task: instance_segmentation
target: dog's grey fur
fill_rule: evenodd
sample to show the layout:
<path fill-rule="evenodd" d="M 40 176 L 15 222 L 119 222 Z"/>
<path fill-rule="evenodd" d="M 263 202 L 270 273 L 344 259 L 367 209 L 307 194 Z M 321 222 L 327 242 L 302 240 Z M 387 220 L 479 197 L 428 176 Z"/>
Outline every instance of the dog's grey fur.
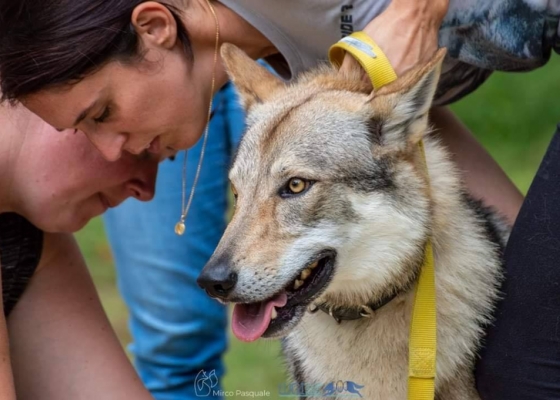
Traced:
<path fill-rule="evenodd" d="M 426 242 L 432 238 L 436 266 L 438 351 L 436 387 L 437 398 L 446 400 L 477 399 L 472 371 L 484 326 L 489 323 L 501 276 L 501 255 L 507 236 L 507 227 L 466 195 L 456 169 L 445 149 L 429 133 L 428 113 L 439 74 L 439 66 L 444 52 L 440 51 L 432 63 L 411 73 L 373 94 L 368 94 L 367 85 L 326 68 L 304 75 L 295 84 L 285 85 L 230 44 L 222 48 L 222 56 L 248 110 L 248 127 L 230 172 L 230 178 L 238 193 L 235 214 L 208 267 L 224 262 L 239 276 L 233 293 L 223 300 L 243 303 L 263 301 L 290 285 L 317 252 L 328 248 L 336 251 L 335 272 L 331 281 L 315 301 L 339 307 L 355 307 L 397 292 L 397 297 L 369 318 L 338 323 L 324 312 L 310 313 L 301 308 L 292 322 L 275 336 L 283 337 L 283 348 L 293 379 L 307 383 L 322 383 L 347 379 L 366 386 L 361 390 L 363 397 L 372 400 L 406 399 L 408 368 L 408 343 L 415 282 L 422 264 Z M 303 195 L 287 197 L 280 196 L 281 188 L 294 176 L 315 182 Z M 418 144 L 420 140 L 424 142 L 428 176 Z"/>

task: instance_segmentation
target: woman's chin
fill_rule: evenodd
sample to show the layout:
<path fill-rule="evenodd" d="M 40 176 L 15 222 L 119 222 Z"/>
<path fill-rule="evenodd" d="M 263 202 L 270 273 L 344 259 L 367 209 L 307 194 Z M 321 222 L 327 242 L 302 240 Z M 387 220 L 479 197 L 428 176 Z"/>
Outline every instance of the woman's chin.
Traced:
<path fill-rule="evenodd" d="M 45 232 L 54 233 L 74 233 L 84 228 L 91 219 L 101 214 L 100 212 L 89 216 L 82 213 L 75 212 L 73 213 L 61 213 L 57 214 L 53 213 L 53 217 L 46 220 L 37 221 L 40 223 L 34 223 L 34 221 L 29 221 Z"/>

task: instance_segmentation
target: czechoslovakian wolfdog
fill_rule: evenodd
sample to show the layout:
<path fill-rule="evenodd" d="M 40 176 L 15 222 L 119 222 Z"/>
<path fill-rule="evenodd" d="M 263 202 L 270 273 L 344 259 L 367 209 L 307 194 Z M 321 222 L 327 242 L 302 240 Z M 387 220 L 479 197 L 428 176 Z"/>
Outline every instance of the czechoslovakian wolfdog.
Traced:
<path fill-rule="evenodd" d="M 328 66 L 303 75 L 294 84 L 285 84 L 232 45 L 222 46 L 222 58 L 248 112 L 248 128 L 229 173 L 236 200 L 234 216 L 209 263 L 197 282 L 213 297 L 235 304 L 232 321 L 233 333 L 243 341 L 280 337 L 291 374 L 297 383 L 316 384 L 349 380 L 363 386 L 360 392 L 368 400 L 406 399 L 408 370 L 408 343 L 414 288 L 424 257 L 425 245 L 431 237 L 435 258 L 438 345 L 436 397 L 443 400 L 477 399 L 472 370 L 484 327 L 489 321 L 501 277 L 502 250 L 507 236 L 507 227 L 467 195 L 446 150 L 429 133 L 428 113 L 437 84 L 444 50 L 440 50 L 431 62 L 373 93 L 357 76 L 344 76 Z M 423 139 L 429 177 L 418 144 Z"/>

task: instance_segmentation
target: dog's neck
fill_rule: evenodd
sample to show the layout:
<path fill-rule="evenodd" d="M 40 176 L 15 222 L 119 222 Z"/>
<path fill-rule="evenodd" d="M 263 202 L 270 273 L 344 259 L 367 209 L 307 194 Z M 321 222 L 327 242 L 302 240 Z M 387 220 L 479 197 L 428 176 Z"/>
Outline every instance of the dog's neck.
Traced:
<path fill-rule="evenodd" d="M 472 243 L 463 238 L 471 239 L 475 231 L 480 230 L 480 221 L 475 221 L 479 217 L 473 209 L 469 199 L 462 188 L 458 173 L 441 146 L 428 138 L 427 142 L 426 157 L 431 204 L 431 235 L 428 239 L 433 241 L 436 260 L 436 273 L 440 278 L 458 268 L 470 259 L 459 256 L 463 254 L 469 254 L 472 248 Z M 344 296 L 328 295 L 325 301 L 317 305 L 317 309 L 330 315 L 338 322 L 371 317 L 375 312 L 390 304 L 398 298 L 410 298 L 421 268 L 424 262 L 424 252 L 420 252 L 409 264 L 408 268 L 416 271 L 410 279 L 386 290 L 382 293 L 367 299 L 362 298 L 363 304 L 344 301 Z M 423 163 L 416 168 L 427 168 L 423 160 L 416 160 Z M 504 245 L 503 240 L 498 245 Z"/>

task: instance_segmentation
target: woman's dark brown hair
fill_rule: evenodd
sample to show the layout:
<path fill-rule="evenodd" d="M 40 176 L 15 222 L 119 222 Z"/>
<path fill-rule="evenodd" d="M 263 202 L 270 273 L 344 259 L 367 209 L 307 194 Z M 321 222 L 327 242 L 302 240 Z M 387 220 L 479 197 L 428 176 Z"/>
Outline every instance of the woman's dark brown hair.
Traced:
<path fill-rule="evenodd" d="M 136 32 L 131 23 L 132 12 L 136 6 L 148 0 L 0 0 L 0 101 L 15 102 L 25 96 L 50 87 L 74 83 L 95 71 L 110 61 L 130 62 L 143 57 Z M 187 31 L 178 14 L 178 10 L 167 5 L 177 24 L 178 39 L 182 44 L 187 57 L 192 60 L 192 51 Z"/>

